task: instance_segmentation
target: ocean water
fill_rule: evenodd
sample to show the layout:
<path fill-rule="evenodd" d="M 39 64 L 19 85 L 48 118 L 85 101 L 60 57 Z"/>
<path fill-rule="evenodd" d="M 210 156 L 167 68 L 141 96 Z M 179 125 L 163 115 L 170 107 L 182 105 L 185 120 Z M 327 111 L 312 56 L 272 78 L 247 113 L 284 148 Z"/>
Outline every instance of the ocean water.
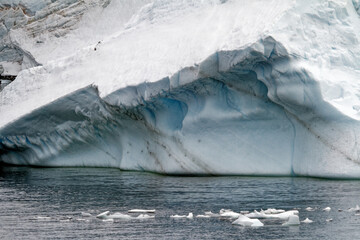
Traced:
<path fill-rule="evenodd" d="M 170 239 L 360 239 L 360 217 L 354 212 L 348 212 L 347 209 L 360 204 L 360 181 L 345 181 L 308 178 L 262 177 L 176 177 L 137 172 L 125 172 L 115 169 L 87 168 L 38 168 L 16 167 L 0 167 L 0 239 Z M 307 217 L 315 222 L 308 224 L 303 223 L 297 227 L 284 227 L 281 220 L 261 220 L 266 226 L 255 228 L 231 225 L 231 220 L 223 218 L 172 219 L 169 215 L 193 212 L 195 216 L 206 211 L 218 212 L 223 208 L 235 211 L 274 208 L 289 210 L 298 208 L 301 221 Z M 156 209 L 155 219 L 139 219 L 124 220 L 117 219 L 113 222 L 104 222 L 94 216 L 104 211 L 127 213 L 128 210 L 133 208 Z M 92 213 L 91 217 L 81 217 L 81 212 Z M 309 206 L 317 209 L 311 212 L 304 210 Z M 331 212 L 321 211 L 327 206 L 332 208 Z M 330 217 L 333 221 L 327 222 Z"/>

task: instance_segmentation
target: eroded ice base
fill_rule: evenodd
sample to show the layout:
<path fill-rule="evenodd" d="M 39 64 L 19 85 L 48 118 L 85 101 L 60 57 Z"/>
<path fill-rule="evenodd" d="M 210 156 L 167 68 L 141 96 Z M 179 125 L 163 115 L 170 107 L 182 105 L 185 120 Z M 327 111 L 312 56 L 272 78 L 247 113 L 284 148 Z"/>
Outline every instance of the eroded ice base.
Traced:
<path fill-rule="evenodd" d="M 181 70 L 170 78 L 165 78 L 153 83 L 145 83 L 120 89 L 101 99 L 96 86 L 89 86 L 74 92 L 37 109 L 0 129 L 0 160 L 5 163 L 44 166 L 82 166 L 115 167 L 126 170 L 150 171 L 167 174 L 256 175 L 296 175 L 326 177 L 360 178 L 357 136 L 359 122 L 345 116 L 323 100 L 318 84 L 311 74 L 296 64 L 298 59 L 288 54 L 285 48 L 270 36 L 240 50 L 217 52 L 199 64 Z"/>

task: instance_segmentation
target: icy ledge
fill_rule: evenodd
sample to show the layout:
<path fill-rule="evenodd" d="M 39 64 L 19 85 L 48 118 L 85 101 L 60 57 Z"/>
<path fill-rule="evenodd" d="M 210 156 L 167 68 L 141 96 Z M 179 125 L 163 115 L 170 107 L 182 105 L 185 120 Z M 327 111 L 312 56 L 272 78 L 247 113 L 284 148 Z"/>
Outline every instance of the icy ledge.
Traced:
<path fill-rule="evenodd" d="M 289 55 L 285 48 L 271 37 L 270 36 L 240 50 L 216 52 L 198 65 L 183 69 L 170 78 L 165 78 L 153 83 L 145 83 L 120 89 L 103 98 L 100 97 L 96 86 L 89 86 L 71 93 L 24 116 L 0 129 L 0 161 L 4 163 L 43 166 L 84 166 L 115 167 L 126 170 L 137 170 L 171 174 L 250 175 L 294 175 L 339 178 L 360 178 L 360 163 L 358 153 L 357 133 L 359 132 L 359 122 L 345 116 L 328 103 L 323 100 L 318 83 L 307 71 L 299 66 L 297 58 Z"/>

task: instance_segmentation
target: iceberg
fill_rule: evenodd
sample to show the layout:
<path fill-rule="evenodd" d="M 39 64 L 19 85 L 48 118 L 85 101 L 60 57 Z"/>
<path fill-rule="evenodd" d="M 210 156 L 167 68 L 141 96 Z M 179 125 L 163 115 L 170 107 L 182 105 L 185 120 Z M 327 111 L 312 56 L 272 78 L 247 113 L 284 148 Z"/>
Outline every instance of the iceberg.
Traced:
<path fill-rule="evenodd" d="M 7 164 L 56 167 L 63 166 L 81 166 L 114 167 L 124 170 L 150 171 L 165 174 L 188 175 L 201 174 L 210 175 L 310 176 L 332 178 L 360 178 L 359 138 L 360 126 L 360 106 L 359 89 L 360 65 L 359 26 L 358 1 L 344 0 L 328 1 L 216 1 L 137 0 L 133 1 L 92 1 L 91 8 L 74 5 L 65 5 L 72 24 L 61 34 L 56 36 L 50 31 L 29 35 L 29 22 L 11 30 L 6 36 L 33 60 L 17 73 L 17 78 L 0 92 L 0 162 Z M 43 17 L 30 23 L 41 27 L 46 25 Z M 50 8 L 46 5 L 36 5 L 34 12 Z M 81 14 L 69 14 L 81 8 Z M 60 30 L 61 26 L 55 24 L 54 29 Z M 20 1 L 8 1 L 15 5 Z"/>
<path fill-rule="evenodd" d="M 299 217 L 296 215 L 292 215 L 288 218 L 287 222 L 286 222 L 281 225 L 286 226 L 296 226 L 300 225 Z"/>
<path fill-rule="evenodd" d="M 265 225 L 259 220 L 257 219 L 251 219 L 243 215 L 239 215 L 239 216 L 236 220 L 231 223 L 234 225 L 248 226 L 253 227 L 260 227 Z"/>

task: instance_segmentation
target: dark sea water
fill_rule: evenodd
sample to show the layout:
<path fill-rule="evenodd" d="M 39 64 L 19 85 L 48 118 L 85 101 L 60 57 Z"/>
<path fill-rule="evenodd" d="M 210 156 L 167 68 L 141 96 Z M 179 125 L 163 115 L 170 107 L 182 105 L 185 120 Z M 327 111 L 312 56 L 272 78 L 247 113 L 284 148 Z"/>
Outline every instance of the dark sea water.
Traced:
<path fill-rule="evenodd" d="M 135 172 L 123 172 L 116 169 L 84 168 L 46 168 L 0 167 L 0 239 L 7 239 L 208 239 L 360 239 L 360 216 L 346 210 L 360 203 L 360 181 L 325 180 L 309 178 L 222 177 L 174 177 Z M 205 211 L 219 212 L 222 208 L 238 211 L 243 210 L 266 209 L 271 207 L 288 210 L 300 207 L 300 221 L 307 217 L 315 221 L 310 224 L 303 223 L 297 227 L 281 227 L 282 221 L 276 220 L 262 220 L 265 226 L 257 228 L 234 226 L 230 220 L 217 218 L 171 219 L 169 215 L 194 213 L 194 215 L 201 214 Z M 120 212 L 124 213 L 134 208 L 156 209 L 155 219 L 141 220 L 121 220 L 117 219 L 113 222 L 105 222 L 94 217 L 103 211 Z M 308 206 L 319 209 L 310 213 L 304 209 Z M 81 217 L 81 212 L 91 213 L 92 217 Z M 321 210 L 328 206 L 332 208 L 329 213 Z M 333 222 L 326 222 L 331 217 Z M 340 213 L 338 209 L 345 209 Z"/>

